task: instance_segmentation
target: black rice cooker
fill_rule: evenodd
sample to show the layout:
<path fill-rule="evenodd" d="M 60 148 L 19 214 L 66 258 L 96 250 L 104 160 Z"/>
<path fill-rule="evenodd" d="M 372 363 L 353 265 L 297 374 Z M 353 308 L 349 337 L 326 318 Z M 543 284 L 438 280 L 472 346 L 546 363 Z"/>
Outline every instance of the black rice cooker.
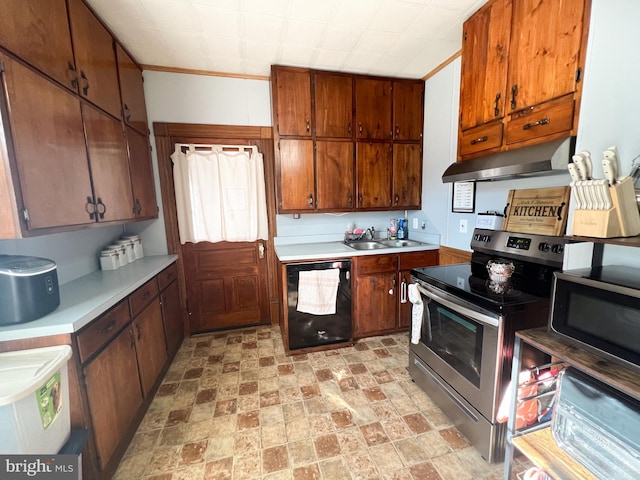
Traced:
<path fill-rule="evenodd" d="M 16 324 L 32 321 L 42 317 L 58 307 L 60 302 L 59 289 L 56 265 L 54 261 L 48 259 L 36 257 L 15 255 L 0 255 L 0 326 Z"/>

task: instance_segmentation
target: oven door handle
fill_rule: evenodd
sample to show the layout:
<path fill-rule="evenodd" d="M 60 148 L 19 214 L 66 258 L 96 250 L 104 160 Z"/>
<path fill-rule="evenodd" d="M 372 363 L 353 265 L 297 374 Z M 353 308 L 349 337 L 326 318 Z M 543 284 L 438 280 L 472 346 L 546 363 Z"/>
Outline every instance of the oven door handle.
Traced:
<path fill-rule="evenodd" d="M 439 303 L 457 313 L 475 320 L 483 324 L 496 328 L 498 328 L 500 318 L 497 316 L 492 316 L 488 315 L 483 311 L 473 308 L 471 304 L 465 305 L 461 304 L 459 299 L 457 299 L 453 296 L 420 282 L 418 286 L 419 291 L 435 302 Z"/>

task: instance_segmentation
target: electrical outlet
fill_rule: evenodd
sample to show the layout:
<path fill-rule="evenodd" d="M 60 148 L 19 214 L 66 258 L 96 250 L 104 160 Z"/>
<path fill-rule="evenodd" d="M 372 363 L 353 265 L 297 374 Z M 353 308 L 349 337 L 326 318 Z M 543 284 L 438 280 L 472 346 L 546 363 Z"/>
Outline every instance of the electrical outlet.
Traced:
<path fill-rule="evenodd" d="M 413 218 L 412 221 L 412 228 L 414 229 L 418 229 L 418 220 L 417 218 Z"/>
<path fill-rule="evenodd" d="M 460 219 L 459 224 L 459 233 L 467 233 L 468 223 L 466 219 Z"/>

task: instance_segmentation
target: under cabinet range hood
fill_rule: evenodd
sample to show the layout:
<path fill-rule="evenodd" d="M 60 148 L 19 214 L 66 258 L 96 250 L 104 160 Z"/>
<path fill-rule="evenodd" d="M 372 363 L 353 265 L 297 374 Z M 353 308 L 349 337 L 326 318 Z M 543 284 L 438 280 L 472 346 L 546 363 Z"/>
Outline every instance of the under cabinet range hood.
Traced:
<path fill-rule="evenodd" d="M 515 178 L 522 176 L 534 176 L 555 173 L 567 173 L 567 166 L 575 150 L 576 136 L 572 136 L 536 145 L 502 152 L 483 157 L 454 163 L 448 167 L 442 176 L 443 183 L 462 181 L 476 181 L 503 180 Z"/>

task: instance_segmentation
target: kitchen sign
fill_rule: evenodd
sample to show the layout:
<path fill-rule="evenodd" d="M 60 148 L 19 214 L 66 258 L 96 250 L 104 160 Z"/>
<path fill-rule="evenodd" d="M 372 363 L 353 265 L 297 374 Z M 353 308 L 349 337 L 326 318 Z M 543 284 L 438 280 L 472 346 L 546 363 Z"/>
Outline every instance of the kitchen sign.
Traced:
<path fill-rule="evenodd" d="M 570 187 L 555 187 L 520 190 L 510 190 L 505 211 L 504 231 L 519 233 L 531 233 L 543 235 L 557 236 L 564 235 L 566 226 L 569 207 Z"/>

